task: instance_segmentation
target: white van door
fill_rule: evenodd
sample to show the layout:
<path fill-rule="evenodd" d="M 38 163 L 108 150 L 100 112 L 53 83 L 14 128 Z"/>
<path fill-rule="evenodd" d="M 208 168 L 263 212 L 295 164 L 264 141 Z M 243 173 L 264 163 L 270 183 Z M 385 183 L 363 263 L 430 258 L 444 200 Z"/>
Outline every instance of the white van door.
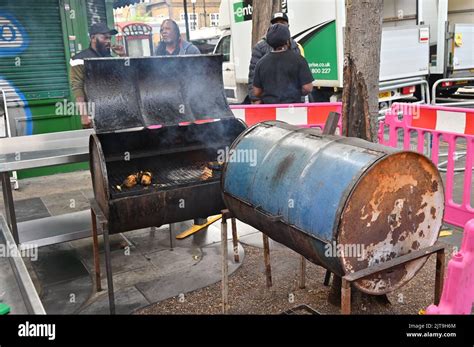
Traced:
<path fill-rule="evenodd" d="M 215 49 L 214 54 L 223 54 L 223 79 L 226 97 L 230 103 L 237 103 L 237 91 L 235 73 L 235 66 L 232 54 L 231 53 L 231 36 L 230 32 L 229 32 L 221 37 Z"/>

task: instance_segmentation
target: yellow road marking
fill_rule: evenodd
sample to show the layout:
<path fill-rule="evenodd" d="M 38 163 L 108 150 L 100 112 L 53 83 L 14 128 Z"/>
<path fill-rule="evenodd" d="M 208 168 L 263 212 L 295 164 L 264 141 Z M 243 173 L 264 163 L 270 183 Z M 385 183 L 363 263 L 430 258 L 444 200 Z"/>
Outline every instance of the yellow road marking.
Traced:
<path fill-rule="evenodd" d="M 453 232 L 452 230 L 444 230 L 440 232 L 439 237 L 445 237 L 450 236 L 454 233 Z"/>

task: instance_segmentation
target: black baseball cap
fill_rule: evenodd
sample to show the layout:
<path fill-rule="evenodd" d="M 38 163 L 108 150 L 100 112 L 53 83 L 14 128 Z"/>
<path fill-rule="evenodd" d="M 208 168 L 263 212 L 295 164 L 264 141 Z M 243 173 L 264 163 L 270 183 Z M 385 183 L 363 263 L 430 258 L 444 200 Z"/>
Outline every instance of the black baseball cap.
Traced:
<path fill-rule="evenodd" d="M 89 31 L 89 35 L 103 34 L 107 34 L 114 35 L 118 34 L 118 31 L 114 29 L 109 29 L 107 25 L 104 23 L 96 23 L 91 26 Z"/>
<path fill-rule="evenodd" d="M 287 43 L 291 36 L 290 33 L 288 26 L 285 25 L 280 23 L 275 24 L 271 25 L 267 32 L 266 39 L 267 43 L 273 48 L 275 49 L 284 45 Z"/>
<path fill-rule="evenodd" d="M 271 24 L 275 24 L 275 23 L 278 19 L 282 19 L 289 23 L 289 20 L 287 14 L 282 12 L 277 12 L 272 15 Z"/>

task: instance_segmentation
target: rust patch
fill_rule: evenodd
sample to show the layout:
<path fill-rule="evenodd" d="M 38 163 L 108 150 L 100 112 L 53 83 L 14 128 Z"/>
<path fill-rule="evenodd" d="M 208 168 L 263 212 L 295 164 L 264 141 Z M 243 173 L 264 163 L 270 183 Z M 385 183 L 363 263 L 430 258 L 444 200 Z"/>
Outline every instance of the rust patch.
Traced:
<path fill-rule="evenodd" d="M 405 266 L 402 265 L 395 267 L 388 271 L 383 273 L 375 274 L 362 280 L 356 282 L 359 286 L 362 291 L 370 294 L 377 293 L 383 293 L 389 291 L 390 287 L 399 282 L 406 276 L 406 271 Z"/>
<path fill-rule="evenodd" d="M 433 219 L 436 219 L 436 209 L 435 207 L 431 207 L 430 211 Z"/>
<path fill-rule="evenodd" d="M 436 195 L 438 201 L 442 201 L 442 194 L 439 190 L 440 178 L 436 170 L 426 158 L 414 153 L 403 152 L 386 158 L 374 165 L 358 183 L 346 204 L 342 214 L 339 229 L 338 240 L 339 244 L 362 244 L 366 251 L 366 259 L 342 258 L 344 270 L 358 271 L 365 268 L 370 264 L 386 261 L 408 253 L 412 249 L 418 249 L 427 245 L 426 239 L 432 240 L 436 228 L 430 228 L 430 224 L 435 225 L 440 217 L 433 213 Z M 366 289 L 368 293 L 379 294 L 399 286 L 400 282 L 406 283 L 413 275 L 411 270 L 408 274 L 405 266 L 399 266 L 389 273 L 385 272 L 359 282 L 360 287 Z M 427 218 L 429 213 L 436 218 Z M 424 231 L 418 232 L 422 224 Z"/>

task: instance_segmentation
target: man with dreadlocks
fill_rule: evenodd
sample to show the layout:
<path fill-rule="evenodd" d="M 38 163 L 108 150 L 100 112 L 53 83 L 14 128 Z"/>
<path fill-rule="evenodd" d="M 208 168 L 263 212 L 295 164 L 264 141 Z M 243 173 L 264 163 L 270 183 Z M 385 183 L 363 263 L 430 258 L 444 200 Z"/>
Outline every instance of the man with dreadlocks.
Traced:
<path fill-rule="evenodd" d="M 160 30 L 161 40 L 156 50 L 155 55 L 158 56 L 182 55 L 201 54 L 198 48 L 192 44 L 182 39 L 180 32 L 179 27 L 176 22 L 170 19 L 163 20 Z"/>

